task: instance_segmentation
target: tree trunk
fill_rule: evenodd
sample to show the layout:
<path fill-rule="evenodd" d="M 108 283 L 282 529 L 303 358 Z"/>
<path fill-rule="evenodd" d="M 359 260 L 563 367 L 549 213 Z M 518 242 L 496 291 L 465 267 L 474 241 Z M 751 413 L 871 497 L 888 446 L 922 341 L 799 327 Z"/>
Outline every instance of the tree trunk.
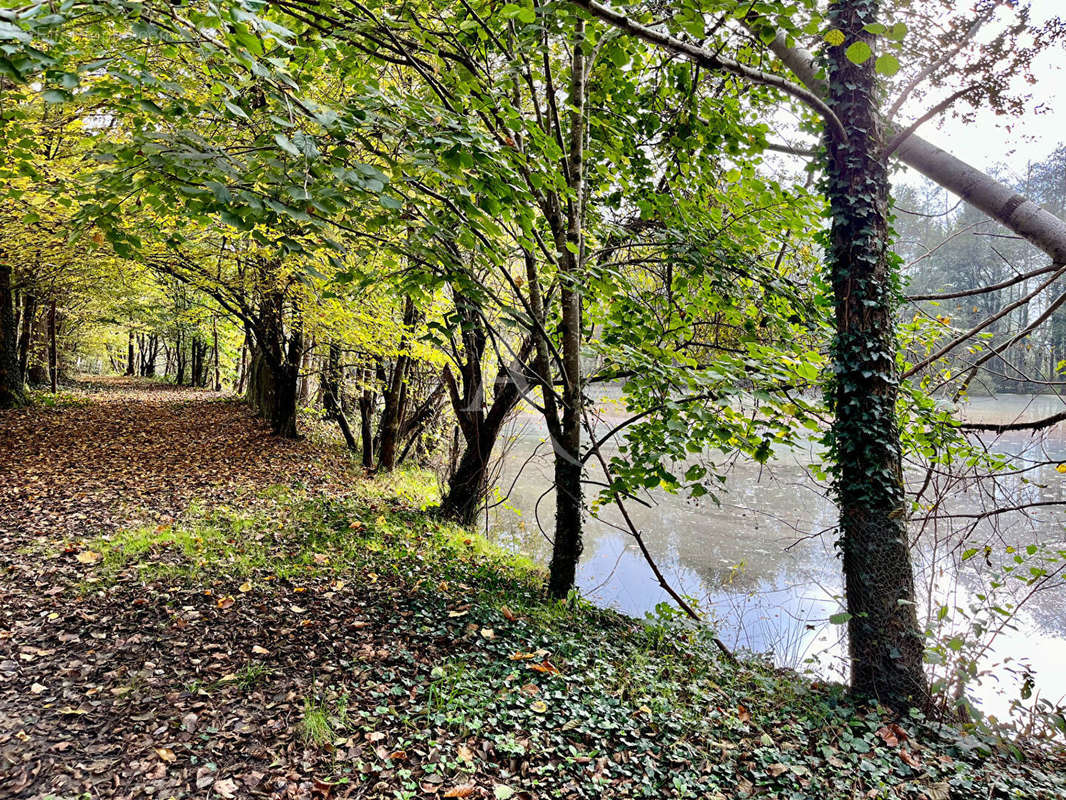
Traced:
<path fill-rule="evenodd" d="M 413 327 L 415 319 L 415 310 L 413 298 L 406 297 L 403 318 L 404 332 L 391 374 L 388 379 L 383 395 L 384 404 L 379 428 L 378 471 L 389 472 L 395 469 L 398 443 L 401 431 L 401 425 L 406 404 L 408 371 L 411 359 L 407 351 L 407 333 Z"/>
<path fill-rule="evenodd" d="M 213 388 L 215 392 L 221 392 L 221 379 L 219 359 L 219 348 L 218 325 L 217 317 L 212 317 L 213 353 L 214 383 Z"/>
<path fill-rule="evenodd" d="M 52 394 L 56 394 L 58 387 L 58 360 L 56 336 L 56 303 L 53 298 L 50 302 L 48 314 L 48 357 L 50 386 Z"/>
<path fill-rule="evenodd" d="M 134 341 L 135 337 L 134 331 L 131 328 L 128 333 L 128 348 L 127 363 L 124 375 L 132 377 L 136 374 Z"/>
<path fill-rule="evenodd" d="M 23 308 L 21 320 L 21 330 L 18 343 L 18 365 L 20 380 L 25 381 L 29 361 L 30 347 L 32 339 L 34 322 L 36 315 L 38 302 L 36 296 L 25 294 L 23 300 Z"/>
<path fill-rule="evenodd" d="M 365 385 L 359 399 L 362 459 L 362 465 L 366 471 L 372 470 L 374 466 L 374 443 L 372 429 L 372 415 L 375 403 L 374 393 Z"/>
<path fill-rule="evenodd" d="M 888 250 L 888 168 L 882 157 L 874 59 L 857 66 L 845 55 L 846 45 L 827 47 L 828 102 L 838 117 L 848 121 L 846 138 L 830 130 L 827 135 L 828 155 L 826 183 L 832 218 L 828 264 L 834 294 L 836 329 L 833 351 L 834 382 L 832 401 L 835 416 L 831 432 L 831 455 L 834 465 L 834 488 L 839 505 L 853 690 L 901 710 L 926 700 L 928 689 L 922 661 L 923 644 L 917 619 L 896 406 L 899 376 L 896 364 L 897 345 L 894 327 L 894 270 Z M 863 27 L 877 22 L 879 0 L 839 0 L 830 6 L 829 25 L 845 34 L 847 44 L 860 40 L 875 44 Z"/>
<path fill-rule="evenodd" d="M 24 401 L 22 374 L 19 365 L 13 303 L 13 295 L 11 287 L 11 269 L 4 254 L 0 251 L 0 408 L 10 408 L 22 405 Z"/>
<path fill-rule="evenodd" d="M 563 405 L 559 441 L 554 442 L 555 459 L 556 522 L 548 589 L 551 597 L 564 598 L 574 586 L 577 566 L 582 550 L 582 491 L 581 430 L 583 395 L 580 354 L 582 330 L 581 265 L 584 180 L 585 95 L 584 22 L 580 19 L 575 24 L 574 43 L 571 63 L 569 151 L 567 165 L 571 191 L 567 201 L 565 239 L 557 235 L 557 249 L 559 253 L 563 387 Z"/>
<path fill-rule="evenodd" d="M 323 403 L 328 417 L 336 421 L 341 431 L 349 450 L 353 452 L 358 451 L 358 445 L 344 412 L 341 403 L 343 379 L 340 363 L 340 348 L 334 341 L 329 344 L 328 360 L 321 379 L 323 395 Z"/>

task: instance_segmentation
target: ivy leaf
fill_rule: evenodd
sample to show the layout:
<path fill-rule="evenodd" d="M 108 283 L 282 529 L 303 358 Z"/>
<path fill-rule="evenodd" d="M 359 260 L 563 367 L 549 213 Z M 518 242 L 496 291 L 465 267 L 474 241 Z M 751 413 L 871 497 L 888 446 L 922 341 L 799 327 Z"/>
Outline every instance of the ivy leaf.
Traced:
<path fill-rule="evenodd" d="M 846 57 L 856 65 L 860 65 L 866 62 L 872 55 L 872 50 L 867 42 L 861 41 L 857 41 L 850 45 L 845 52 Z"/>
<path fill-rule="evenodd" d="M 834 614 L 829 617 L 829 624 L 838 625 L 844 624 L 850 620 L 852 616 L 850 613 L 844 612 Z"/>

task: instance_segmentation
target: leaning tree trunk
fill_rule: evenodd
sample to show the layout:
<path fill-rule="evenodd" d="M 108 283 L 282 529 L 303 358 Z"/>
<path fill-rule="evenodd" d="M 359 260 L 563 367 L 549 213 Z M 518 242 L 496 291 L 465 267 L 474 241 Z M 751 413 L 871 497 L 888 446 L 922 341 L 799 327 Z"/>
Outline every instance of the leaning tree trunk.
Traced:
<path fill-rule="evenodd" d="M 846 47 L 859 39 L 874 44 L 864 27 L 877 22 L 879 0 L 840 0 L 830 5 L 829 24 L 846 35 L 846 44 L 827 48 L 828 101 L 839 119 L 847 120 L 847 137 L 832 131 L 827 134 L 828 156 L 826 187 L 832 217 L 828 265 L 835 303 L 836 333 L 833 348 L 834 383 L 832 401 L 835 416 L 831 432 L 834 486 L 839 505 L 853 690 L 901 710 L 926 699 L 928 689 L 923 667 L 923 644 L 917 621 L 896 405 L 899 376 L 896 360 L 894 273 L 889 251 L 888 170 L 882 156 L 874 59 L 856 65 L 846 56 Z"/>
<path fill-rule="evenodd" d="M 11 270 L 5 259 L 4 254 L 0 252 L 0 408 L 9 408 L 23 405 L 24 399 L 22 376 L 19 367 L 13 300 L 11 285 Z"/>

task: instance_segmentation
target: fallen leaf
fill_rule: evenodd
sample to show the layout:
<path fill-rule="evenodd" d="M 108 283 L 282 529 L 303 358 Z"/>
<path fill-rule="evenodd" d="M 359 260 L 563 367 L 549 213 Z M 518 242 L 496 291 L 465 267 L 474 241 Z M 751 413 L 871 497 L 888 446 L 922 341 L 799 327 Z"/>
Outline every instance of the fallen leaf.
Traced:
<path fill-rule="evenodd" d="M 223 609 L 228 609 L 233 605 L 235 601 L 233 596 L 228 595 L 218 599 L 216 604 L 218 608 Z"/>
<path fill-rule="evenodd" d="M 780 763 L 776 763 L 769 765 L 768 770 L 769 774 L 774 777 L 779 777 L 790 770 L 787 764 Z"/>
<path fill-rule="evenodd" d="M 161 760 L 167 763 L 172 763 L 176 761 L 176 755 L 171 749 L 164 747 L 159 748 L 155 748 L 155 752 Z"/>
<path fill-rule="evenodd" d="M 30 686 L 30 691 L 34 694 L 40 694 L 46 691 L 47 687 L 39 683 L 35 682 Z"/>
<path fill-rule="evenodd" d="M 457 755 L 458 759 L 472 765 L 474 759 L 474 755 L 472 750 L 464 744 L 462 744 L 457 747 Z"/>
<path fill-rule="evenodd" d="M 737 714 L 739 721 L 744 722 L 750 722 L 751 718 L 750 712 L 748 710 L 744 705 L 738 705 L 737 710 Z"/>
<path fill-rule="evenodd" d="M 251 591 L 253 587 L 250 582 L 244 582 L 238 587 L 238 591 L 242 593 L 246 593 Z"/>
<path fill-rule="evenodd" d="M 547 704 L 544 702 L 539 700 L 533 702 L 530 706 L 531 710 L 532 710 L 536 713 L 542 714 L 547 712 L 548 708 Z"/>
<path fill-rule="evenodd" d="M 502 784 L 495 784 L 493 790 L 493 795 L 496 800 L 509 800 L 515 795 L 515 790 L 509 786 Z"/>
<path fill-rule="evenodd" d="M 233 798 L 238 788 L 232 779 L 227 778 L 215 782 L 212 789 L 224 798 Z"/>
<path fill-rule="evenodd" d="M 480 635 L 487 640 L 491 640 L 495 638 L 495 634 L 494 629 L 490 628 L 482 628 L 480 631 Z"/>
<path fill-rule="evenodd" d="M 102 555 L 98 552 L 90 550 L 79 552 L 75 559 L 80 563 L 89 565 L 98 563 L 102 559 Z"/>
<path fill-rule="evenodd" d="M 254 645 L 251 651 L 253 654 L 262 655 L 269 655 L 269 650 L 259 645 Z"/>
<path fill-rule="evenodd" d="M 506 605 L 502 605 L 500 609 L 501 614 L 509 621 L 513 622 L 517 620 L 518 616 Z"/>
<path fill-rule="evenodd" d="M 466 784 L 454 787 L 445 791 L 442 796 L 444 798 L 464 798 L 473 795 L 476 791 L 476 787 L 471 784 Z"/>

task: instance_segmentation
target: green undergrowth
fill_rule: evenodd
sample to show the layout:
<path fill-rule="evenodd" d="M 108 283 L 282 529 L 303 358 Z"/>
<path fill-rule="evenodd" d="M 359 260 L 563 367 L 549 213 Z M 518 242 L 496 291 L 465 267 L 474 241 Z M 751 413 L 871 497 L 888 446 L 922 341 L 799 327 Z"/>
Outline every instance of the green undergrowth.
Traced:
<path fill-rule="evenodd" d="M 882 709 L 857 706 L 840 686 L 821 684 L 753 658 L 734 665 L 718 657 L 707 631 L 674 619 L 646 625 L 574 599 L 560 604 L 543 596 L 544 571 L 526 559 L 503 552 L 484 539 L 424 513 L 433 489 L 424 475 L 410 474 L 360 486 L 347 498 L 312 497 L 297 488 L 271 487 L 246 506 L 195 507 L 173 525 L 125 531 L 83 543 L 100 557 L 83 592 L 121 577 L 260 584 L 308 577 L 376 582 L 402 588 L 402 608 L 382 609 L 378 623 L 401 637 L 414 655 L 428 642 L 454 642 L 446 656 L 430 664 L 413 655 L 372 672 L 355 673 L 303 700 L 302 733 L 307 746 L 330 749 L 386 731 L 390 756 L 335 766 L 337 781 L 386 781 L 391 787 L 382 797 L 418 797 L 418 781 L 437 773 L 443 786 L 469 779 L 506 795 L 551 798 L 906 798 L 940 800 L 976 797 L 1042 799 L 1066 797 L 1066 771 L 1053 753 L 1011 745 L 997 738 L 927 721 L 918 715 L 896 720 Z M 389 767 L 394 754 L 426 754 L 419 780 Z M 243 677 L 251 684 L 270 678 L 258 674 Z"/>

